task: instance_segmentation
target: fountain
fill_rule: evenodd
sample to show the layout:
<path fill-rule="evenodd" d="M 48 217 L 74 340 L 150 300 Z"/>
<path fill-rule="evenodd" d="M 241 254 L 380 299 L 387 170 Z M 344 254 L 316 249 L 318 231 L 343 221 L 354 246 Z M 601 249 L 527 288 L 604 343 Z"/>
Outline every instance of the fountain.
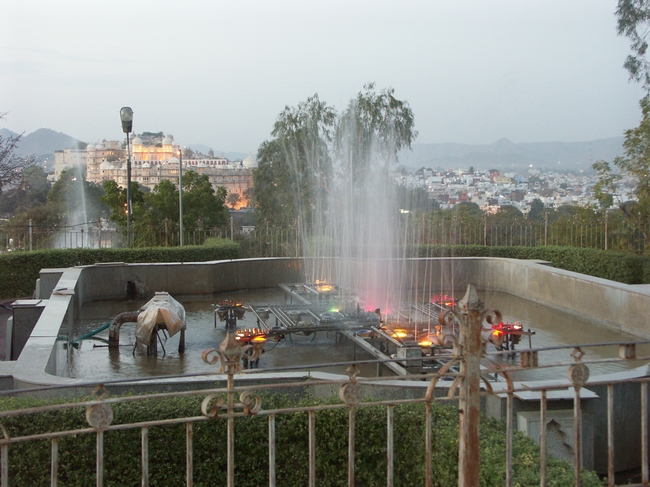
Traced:
<path fill-rule="evenodd" d="M 567 302 L 565 298 L 576 290 L 557 296 L 557 286 L 546 284 L 553 273 L 537 266 L 522 275 L 511 275 L 512 269 L 523 264 L 503 260 L 425 259 L 406 258 L 410 232 L 408 214 L 399 213 L 395 187 L 388 174 L 399 150 L 410 145 L 416 134 L 409 105 L 395 98 L 391 89 L 377 93 L 371 84 L 352 101 L 339 117 L 315 96 L 293 109 L 288 107 L 278 119 L 273 131 L 275 139 L 260 148 L 260 170 L 283 170 L 271 176 L 285 181 L 284 191 L 272 185 L 272 197 L 285 203 L 270 210 L 278 214 L 284 207 L 293 208 L 286 223 L 297 226 L 302 239 L 303 258 L 160 266 L 106 264 L 80 270 L 72 280 L 75 295 L 60 334 L 71 343 L 82 334 L 74 329 L 80 306 L 85 302 L 124 297 L 125 283 L 137 283 L 150 294 L 164 290 L 182 301 L 187 296 L 213 296 L 223 292 L 280 287 L 295 308 L 277 303 L 255 301 L 252 308 L 257 324 L 239 338 L 246 342 L 265 339 L 307 335 L 315 331 L 344 333 L 369 354 L 380 357 L 399 355 L 402 348 L 423 349 L 426 356 L 444 352 L 448 345 L 442 337 L 455 325 L 437 319 L 445 307 L 453 307 L 457 302 L 454 292 L 473 282 L 483 289 L 522 295 L 565 311 L 585 312 L 599 322 L 621 326 L 621 311 L 594 314 L 608 299 L 599 299 L 596 307 L 591 296 L 603 296 L 599 290 L 580 298 L 591 304 L 577 311 L 577 298 Z M 485 333 L 502 351 L 510 351 L 522 337 L 533 334 L 506 321 L 487 328 Z M 237 328 L 235 315 L 243 307 L 221 303 L 211 318 L 223 320 L 232 332 Z M 70 346 L 46 367 L 60 375 L 73 375 L 67 365 Z M 43 275 L 39 297 L 49 298 L 47 291 L 66 287 L 44 282 L 49 276 Z M 270 312 L 255 313 L 257 305 Z M 121 309 L 104 320 L 126 311 Z M 276 323 L 267 323 L 269 314 Z"/>

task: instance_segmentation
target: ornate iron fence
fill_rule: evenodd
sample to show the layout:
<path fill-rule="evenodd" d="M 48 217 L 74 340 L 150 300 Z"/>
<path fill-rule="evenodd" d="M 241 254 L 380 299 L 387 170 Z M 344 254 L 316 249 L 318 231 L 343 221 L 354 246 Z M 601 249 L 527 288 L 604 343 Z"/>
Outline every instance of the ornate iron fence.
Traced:
<path fill-rule="evenodd" d="M 597 223 L 570 221 L 516 223 L 494 225 L 487 222 L 464 223 L 447 218 L 430 220 L 403 220 L 396 230 L 396 242 L 408 244 L 448 244 L 498 246 L 565 246 L 644 253 L 647 243 L 646 235 L 626 220 L 610 223 Z M 23 226 L 0 226 L 0 248 L 6 251 L 19 250 L 36 250 L 52 248 L 105 247 L 121 247 L 126 245 L 126 235 L 124 230 L 107 228 L 96 221 L 85 225 L 57 227 Z M 184 244 L 201 245 L 209 238 L 231 238 L 241 243 L 244 255 L 248 257 L 294 257 L 300 255 L 310 230 L 305 228 L 305 235 L 294 227 L 282 228 L 271 228 L 260 226 L 247 233 L 227 225 L 225 227 L 186 229 L 184 233 Z M 178 230 L 159 226 L 143 231 L 133 232 L 133 245 L 137 247 L 162 246 L 178 246 L 180 241 Z"/>

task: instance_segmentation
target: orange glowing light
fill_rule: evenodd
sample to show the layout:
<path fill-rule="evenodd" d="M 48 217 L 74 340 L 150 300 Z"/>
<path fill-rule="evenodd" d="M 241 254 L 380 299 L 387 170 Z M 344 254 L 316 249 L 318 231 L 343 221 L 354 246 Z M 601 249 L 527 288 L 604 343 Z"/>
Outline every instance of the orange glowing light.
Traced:
<path fill-rule="evenodd" d="M 433 342 L 428 340 L 422 340 L 424 341 L 420 341 L 419 344 L 422 347 L 431 347 L 433 344 Z"/>
<path fill-rule="evenodd" d="M 264 336 L 260 335 L 261 336 L 257 336 L 252 339 L 253 342 L 266 342 L 267 340 L 268 339 Z"/>
<path fill-rule="evenodd" d="M 408 336 L 408 332 L 407 334 L 406 330 L 400 329 L 395 329 L 394 332 L 392 336 L 398 338 L 404 338 Z"/>

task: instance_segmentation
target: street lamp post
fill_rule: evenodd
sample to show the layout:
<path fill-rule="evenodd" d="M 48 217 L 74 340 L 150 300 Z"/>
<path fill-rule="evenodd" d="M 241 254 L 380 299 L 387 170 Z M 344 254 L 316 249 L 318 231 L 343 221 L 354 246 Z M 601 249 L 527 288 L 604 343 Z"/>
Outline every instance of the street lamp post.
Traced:
<path fill-rule="evenodd" d="M 180 246 L 184 246 L 184 240 L 183 231 L 184 233 L 183 224 L 183 199 L 182 176 L 182 150 L 183 149 L 179 148 L 179 217 L 180 239 Z"/>
<path fill-rule="evenodd" d="M 126 133 L 127 143 L 127 247 L 131 248 L 131 238 L 130 223 L 132 212 L 131 178 L 131 160 L 129 134 L 132 132 L 133 112 L 130 107 L 123 107 L 120 111 L 120 116 L 122 124 L 123 132 Z"/>

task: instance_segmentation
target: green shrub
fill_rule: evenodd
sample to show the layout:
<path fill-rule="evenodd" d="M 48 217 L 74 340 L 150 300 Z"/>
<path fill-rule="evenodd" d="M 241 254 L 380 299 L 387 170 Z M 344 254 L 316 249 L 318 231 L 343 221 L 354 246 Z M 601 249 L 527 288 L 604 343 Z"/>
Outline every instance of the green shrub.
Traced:
<path fill-rule="evenodd" d="M 650 283 L 650 257 L 626 253 L 588 248 L 544 246 L 536 247 L 511 246 L 493 247 L 474 245 L 421 245 L 410 248 L 409 254 L 415 257 L 493 257 L 520 259 L 530 259 L 547 261 L 557 268 L 628 284 Z"/>
<path fill-rule="evenodd" d="M 419 486 L 424 484 L 425 434 L 424 404 L 395 406 L 394 423 L 395 485 Z M 316 415 L 316 476 L 321 486 L 346 486 L 347 480 L 348 408 L 321 410 Z M 355 477 L 358 485 L 386 485 L 386 408 L 381 406 L 356 407 L 356 446 Z M 308 485 L 308 415 L 305 411 L 276 415 L 276 472 L 278 485 L 289 487 Z M 235 428 L 236 486 L 268 485 L 268 416 L 237 418 Z M 149 427 L 149 460 L 150 486 L 185 485 L 185 427 L 180 425 Z M 225 486 L 227 432 L 225 419 L 214 419 L 193 424 L 194 486 Z M 458 411 L 453 407 L 433 403 L 433 458 L 432 467 L 434 486 L 457 486 L 458 440 Z M 105 432 L 104 437 L 104 472 L 106 485 L 140 485 L 140 429 Z M 59 450 L 59 483 L 68 486 L 86 486 L 94 483 L 95 451 L 95 434 L 80 434 L 61 439 Z M 191 417 L 199 414 L 201 397 L 191 397 L 114 404 L 114 425 L 178 417 Z M 12 485 L 48 485 L 50 442 L 39 441 L 10 445 L 9 472 Z M 505 424 L 482 417 L 480 426 L 481 450 L 481 486 L 505 485 Z M 10 436 L 87 427 L 83 409 L 55 411 L 7 418 L 2 422 Z M 539 447 L 529 438 L 516 431 L 513 438 L 513 466 L 514 486 L 539 486 Z M 547 472 L 550 485 L 573 485 L 572 465 L 551 459 Z M 262 397 L 265 409 L 323 404 L 309 399 L 294 402 L 283 395 Z M 0 409 L 13 409 L 46 404 L 36 399 L 0 400 Z M 602 485 L 594 472 L 583 472 L 583 486 Z"/>
<path fill-rule="evenodd" d="M 214 244 L 206 246 L 160 247 L 124 249 L 116 248 L 92 249 L 88 248 L 58 249 L 29 252 L 19 252 L 0 255 L 0 298 L 5 298 L 29 296 L 33 294 L 35 283 L 41 269 L 50 268 L 66 268 L 79 265 L 90 265 L 101 262 L 150 263 L 179 262 L 198 262 L 228 259 L 236 259 L 241 257 L 241 250 L 239 244 L 225 239 L 219 239 Z"/>

